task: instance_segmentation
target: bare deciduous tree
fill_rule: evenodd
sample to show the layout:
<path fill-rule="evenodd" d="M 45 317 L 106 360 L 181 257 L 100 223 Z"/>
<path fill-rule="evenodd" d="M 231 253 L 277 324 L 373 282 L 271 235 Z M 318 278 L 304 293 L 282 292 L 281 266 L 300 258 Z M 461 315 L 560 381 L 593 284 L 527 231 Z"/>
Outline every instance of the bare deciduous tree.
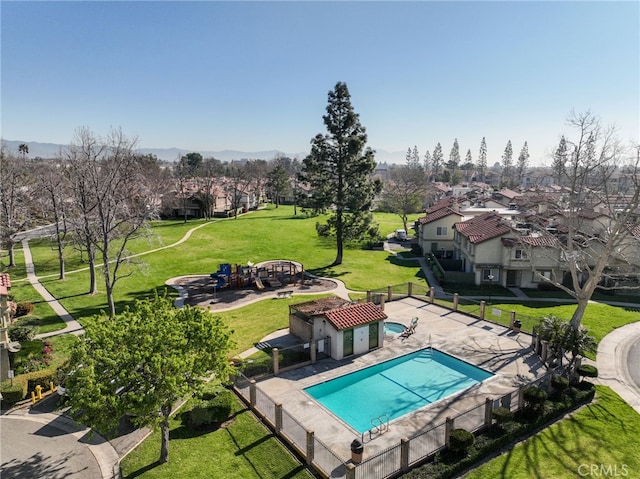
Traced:
<path fill-rule="evenodd" d="M 557 258 L 558 267 L 566 272 L 562 278 L 543 273 L 534 260 L 531 261 L 535 273 L 544 281 L 551 283 L 576 299 L 577 307 L 571 319 L 572 327 L 579 328 L 588 303 L 596 289 L 637 289 L 640 269 L 640 229 L 638 222 L 640 199 L 640 161 L 628 154 L 618 140 L 613 127 L 603 127 L 599 119 L 589 112 L 570 115 L 569 124 L 575 131 L 575 138 L 566 137 L 566 168 L 556 170 L 556 174 L 562 174 L 562 184 L 566 186 L 559 201 L 555 200 L 547 204 L 549 223 L 536 234 L 548 237 L 559 251 Z M 628 163 L 623 173 L 618 167 L 623 164 L 626 157 Z"/>
<path fill-rule="evenodd" d="M 152 197 L 142 171 L 143 164 L 133 150 L 136 141 L 128 138 L 119 130 L 112 130 L 106 139 L 100 139 L 84 127 L 78 131 L 76 145 L 69 148 L 69 165 L 67 169 L 69 178 L 74 186 L 76 214 L 80 219 L 80 230 L 91 256 L 95 259 L 96 253 L 100 253 L 102 263 L 101 270 L 103 275 L 110 316 L 115 315 L 116 311 L 113 293 L 116 282 L 121 278 L 131 274 L 133 270 L 122 267 L 129 262 L 128 242 L 146 231 L 147 221 L 155 216 L 157 205 L 147 200 Z"/>
<path fill-rule="evenodd" d="M 30 191 L 29 184 L 31 180 L 24 160 L 18 158 L 6 150 L 4 143 L 0 148 L 0 246 L 7 249 L 9 260 L 8 267 L 15 267 L 15 255 L 14 251 L 15 243 L 14 235 L 30 224 L 30 213 L 28 208 Z"/>

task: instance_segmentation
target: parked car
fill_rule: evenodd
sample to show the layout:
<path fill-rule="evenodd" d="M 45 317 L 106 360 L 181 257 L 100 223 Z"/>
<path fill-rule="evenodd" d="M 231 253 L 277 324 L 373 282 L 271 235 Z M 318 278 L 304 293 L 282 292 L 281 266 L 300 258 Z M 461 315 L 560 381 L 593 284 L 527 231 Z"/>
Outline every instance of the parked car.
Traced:
<path fill-rule="evenodd" d="M 406 231 L 403 229 L 397 229 L 395 232 L 395 238 L 401 241 L 405 241 L 408 239 Z"/>

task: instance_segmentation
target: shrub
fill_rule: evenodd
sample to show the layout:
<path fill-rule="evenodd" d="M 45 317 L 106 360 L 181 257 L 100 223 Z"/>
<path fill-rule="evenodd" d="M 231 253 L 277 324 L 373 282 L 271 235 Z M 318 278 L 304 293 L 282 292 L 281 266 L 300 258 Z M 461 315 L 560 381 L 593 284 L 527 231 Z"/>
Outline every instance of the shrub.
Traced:
<path fill-rule="evenodd" d="M 9 381 L 5 382 L 0 385 L 0 391 L 2 394 L 2 406 L 12 406 L 26 397 L 27 393 L 27 382 L 17 378 L 13 380 L 13 386 Z"/>
<path fill-rule="evenodd" d="M 13 324 L 23 326 L 39 326 L 40 324 L 40 319 L 37 315 L 29 314 L 16 319 L 15 320 Z"/>
<path fill-rule="evenodd" d="M 594 378 L 598 377 L 598 371 L 597 367 L 587 364 L 582 364 L 581 366 L 577 368 L 577 372 L 580 376 Z"/>
<path fill-rule="evenodd" d="M 509 422 L 513 420 L 514 416 L 510 409 L 506 407 L 501 406 L 493 410 L 492 414 L 498 425 L 502 425 Z"/>
<path fill-rule="evenodd" d="M 34 309 L 34 304 L 28 301 L 22 301 L 17 303 L 16 308 L 15 316 L 20 317 L 28 315 L 32 313 Z"/>
<path fill-rule="evenodd" d="M 31 341 L 34 339 L 37 333 L 38 329 L 37 327 L 28 325 L 24 326 L 19 324 L 15 324 L 8 327 L 8 332 L 9 338 L 13 341 L 21 342 Z"/>
<path fill-rule="evenodd" d="M 189 424 L 195 427 L 201 427 L 206 426 L 224 421 L 230 416 L 232 404 L 232 396 L 230 391 L 226 390 L 222 390 L 212 399 L 205 400 L 203 399 L 195 400 L 189 414 Z"/>
<path fill-rule="evenodd" d="M 473 444 L 475 440 L 474 435 L 470 432 L 464 429 L 455 429 L 451 431 L 449 439 L 449 447 L 452 451 L 460 453 L 465 453 Z"/>
<path fill-rule="evenodd" d="M 319 236 L 323 237 L 327 237 L 331 235 L 331 230 L 330 226 L 326 224 L 316 223 L 316 231 Z"/>
<path fill-rule="evenodd" d="M 554 390 L 558 392 L 561 392 L 565 390 L 569 387 L 569 382 L 568 378 L 561 376 L 553 376 L 551 379 L 551 384 Z"/>
<path fill-rule="evenodd" d="M 531 386 L 524 389 L 523 393 L 523 397 L 525 401 L 525 407 L 523 413 L 527 418 L 534 418 L 540 414 L 543 408 L 544 403 L 547 398 L 547 393 L 539 387 Z"/>
<path fill-rule="evenodd" d="M 57 374 L 57 370 L 52 368 L 48 368 L 42 370 L 31 372 L 25 375 L 27 380 L 27 387 L 28 391 L 33 391 L 38 384 L 45 390 L 50 387 L 50 382 L 54 382 L 54 386 L 56 384 Z"/>
<path fill-rule="evenodd" d="M 541 291 L 548 291 L 546 292 L 555 291 L 562 291 L 561 289 L 554 285 L 550 283 L 546 282 L 540 282 L 538 285 L 538 289 Z"/>
<path fill-rule="evenodd" d="M 535 386 L 531 386 L 524 389 L 523 394 L 524 399 L 527 404 L 533 407 L 538 407 L 542 405 L 547 398 L 547 393 L 542 389 Z"/>

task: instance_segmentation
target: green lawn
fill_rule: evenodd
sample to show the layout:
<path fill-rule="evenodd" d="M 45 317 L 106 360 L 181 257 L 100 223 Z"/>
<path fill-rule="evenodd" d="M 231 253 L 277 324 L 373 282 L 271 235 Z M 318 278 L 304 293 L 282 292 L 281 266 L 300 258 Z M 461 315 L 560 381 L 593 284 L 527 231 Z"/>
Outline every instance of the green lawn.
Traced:
<path fill-rule="evenodd" d="M 165 281 L 176 276 L 210 273 L 216 271 L 221 263 L 242 264 L 277 259 L 291 259 L 302 263 L 307 271 L 340 279 L 345 282 L 350 289 L 364 291 L 412 281 L 425 283 L 417 263 L 401 260 L 386 252 L 349 248 L 345 249 L 343 265 L 329 268 L 335 257 L 334 239 L 319 238 L 315 231 L 315 223 L 325 221 L 327 217 L 307 217 L 301 214 L 293 216 L 293 207 L 282 206 L 278 208 L 271 207 L 232 219 L 182 222 L 154 222 L 152 241 L 137 239 L 132 245 L 131 250 L 140 252 L 161 246 L 175 244 L 189 229 L 200 226 L 185 243 L 141 256 L 131 264 L 124 267 L 122 272 L 131 272 L 131 276 L 122 278 L 116 285 L 115 300 L 119 310 L 134 299 L 148 295 L 157 289 L 163 290 Z M 105 294 L 87 295 L 89 276 L 87 271 L 70 272 L 87 266 L 80 259 L 79 253 L 71 248 L 67 248 L 68 275 L 64 281 L 57 280 L 57 261 L 49 240 L 30 242 L 38 275 L 47 276 L 41 281 L 70 313 L 80 321 L 107 308 Z M 400 216 L 388 214 L 375 214 L 386 231 L 401 227 Z M 98 288 L 103 291 L 102 276 L 98 276 Z"/>
<path fill-rule="evenodd" d="M 598 386 L 596 400 L 568 417 L 519 444 L 511 450 L 475 469 L 463 477 L 467 479 L 566 479 L 573 479 L 579 477 L 604 477 L 600 467 L 609 468 L 617 467 L 618 474 L 609 473 L 607 477 L 640 477 L 640 457 L 637 440 L 640 436 L 640 415 L 608 387 Z M 598 474 L 589 474 L 592 463 L 598 466 Z M 627 474 L 621 474 L 626 468 Z"/>
<path fill-rule="evenodd" d="M 252 347 L 268 334 L 281 329 L 288 328 L 289 314 L 289 305 L 328 296 L 329 294 L 309 295 L 280 299 L 268 299 L 257 302 L 238 309 L 217 313 L 228 327 L 234 331 L 233 338 L 236 344 L 232 354 L 237 354 Z"/>
<path fill-rule="evenodd" d="M 524 331 L 531 332 L 533 327 L 537 324 L 541 318 L 547 315 L 554 315 L 564 320 L 570 320 L 572 315 L 576 308 L 575 304 L 565 304 L 549 302 L 524 302 L 520 304 L 499 302 L 486 307 L 485 318 L 508 326 L 509 322 L 509 311 L 516 311 L 516 318 L 521 319 Z M 633 322 L 640 321 L 640 309 L 615 306 L 593 302 L 588 305 L 582 324 L 598 342 L 612 330 Z M 479 307 L 475 306 L 459 306 L 462 311 L 475 311 Z M 500 315 L 494 314 L 496 309 L 500 311 Z"/>
<path fill-rule="evenodd" d="M 121 462 L 122 479 L 132 479 L 136 477 L 143 477 L 147 479 L 164 478 L 266 479 L 270 478 L 310 479 L 313 477 L 254 416 L 236 398 L 231 421 L 226 426 L 212 431 L 195 431 L 186 427 L 176 418 L 172 419 L 170 428 L 169 462 L 161 465 L 157 464 L 160 445 L 160 434 L 156 431 Z"/>

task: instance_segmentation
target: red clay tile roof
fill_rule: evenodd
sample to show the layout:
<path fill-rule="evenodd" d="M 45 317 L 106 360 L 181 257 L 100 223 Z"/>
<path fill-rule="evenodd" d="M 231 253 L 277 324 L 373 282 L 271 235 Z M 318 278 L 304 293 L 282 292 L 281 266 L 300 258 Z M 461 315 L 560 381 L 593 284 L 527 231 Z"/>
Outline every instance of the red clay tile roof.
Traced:
<path fill-rule="evenodd" d="M 344 308 L 332 310 L 325 313 L 326 319 L 338 330 L 342 330 L 386 319 L 387 315 L 374 303 L 369 302 L 352 305 Z"/>
<path fill-rule="evenodd" d="M 524 244 L 535 247 L 551 247 L 560 246 L 559 240 L 554 236 L 546 235 L 544 236 L 523 236 L 516 238 L 502 238 L 502 242 L 504 246 L 508 247 L 512 247 L 520 244 Z"/>
<path fill-rule="evenodd" d="M 327 297 L 292 305 L 292 309 L 306 314 L 312 316 L 318 315 L 328 311 L 345 307 L 351 305 L 351 301 L 338 297 Z"/>
<path fill-rule="evenodd" d="M 453 214 L 458 216 L 462 218 L 464 216 L 459 212 L 455 211 L 449 207 L 445 207 L 433 211 L 429 210 L 425 217 L 419 218 L 419 224 L 426 224 L 435 221 Z"/>
<path fill-rule="evenodd" d="M 11 287 L 10 275 L 5 273 L 0 273 L 0 295 L 6 296 L 8 295 L 8 291 Z"/>
<path fill-rule="evenodd" d="M 468 238 L 472 244 L 477 244 L 506 234 L 513 233 L 514 229 L 504 222 L 500 216 L 492 212 L 489 212 L 469 220 L 455 224 L 454 227 L 458 233 Z"/>
<path fill-rule="evenodd" d="M 503 188 L 503 189 L 497 193 L 507 198 L 512 199 L 521 195 L 522 194 L 507 188 Z"/>

